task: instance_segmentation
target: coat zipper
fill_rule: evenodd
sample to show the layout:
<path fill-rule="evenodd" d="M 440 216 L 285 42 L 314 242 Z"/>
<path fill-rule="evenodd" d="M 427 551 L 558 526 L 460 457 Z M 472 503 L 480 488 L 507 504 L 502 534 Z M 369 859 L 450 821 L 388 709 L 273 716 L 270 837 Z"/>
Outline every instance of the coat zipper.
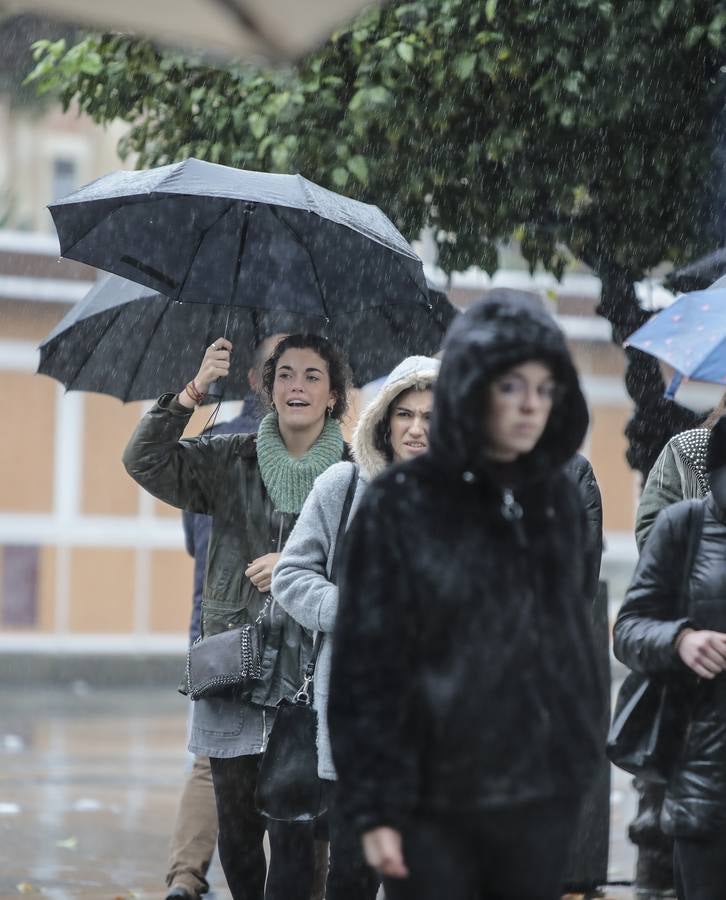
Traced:
<path fill-rule="evenodd" d="M 517 543 L 520 547 L 527 547 L 527 542 L 526 537 L 522 523 L 523 515 L 523 509 L 520 503 L 516 499 L 513 492 L 510 487 L 505 487 L 502 492 L 502 503 L 500 509 L 503 518 L 511 524 Z"/>

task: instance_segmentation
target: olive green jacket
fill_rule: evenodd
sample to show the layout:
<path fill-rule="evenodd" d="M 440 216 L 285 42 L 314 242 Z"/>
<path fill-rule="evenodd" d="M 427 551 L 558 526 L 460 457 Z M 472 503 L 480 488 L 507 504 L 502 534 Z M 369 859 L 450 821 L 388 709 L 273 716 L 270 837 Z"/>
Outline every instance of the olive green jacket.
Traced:
<path fill-rule="evenodd" d="M 153 496 L 175 507 L 213 517 L 202 603 L 202 634 L 207 636 L 256 620 L 267 599 L 243 574 L 251 560 L 283 548 L 297 516 L 277 512 L 273 507 L 262 480 L 257 462 L 255 435 L 228 434 L 179 440 L 192 414 L 170 394 L 165 394 L 140 421 L 124 453 L 123 462 L 130 476 Z M 299 687 L 312 647 L 311 635 L 273 601 L 265 618 L 266 630 L 262 677 L 248 698 L 254 704 L 274 707 L 282 697 L 290 697 Z"/>
<path fill-rule="evenodd" d="M 636 516 L 635 533 L 638 550 L 642 549 L 658 514 L 662 509 L 684 499 L 694 499 L 702 497 L 709 491 L 709 481 L 705 466 L 706 451 L 708 446 L 709 430 L 704 427 L 682 432 L 671 439 L 664 447 L 649 474 L 642 493 Z"/>

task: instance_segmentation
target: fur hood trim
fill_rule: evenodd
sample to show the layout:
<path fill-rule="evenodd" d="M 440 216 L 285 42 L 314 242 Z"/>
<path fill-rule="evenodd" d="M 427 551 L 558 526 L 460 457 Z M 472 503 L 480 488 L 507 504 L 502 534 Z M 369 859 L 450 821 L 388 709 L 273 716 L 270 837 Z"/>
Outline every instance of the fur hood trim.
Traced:
<path fill-rule="evenodd" d="M 410 389 L 424 390 L 432 387 L 437 377 L 440 363 L 438 359 L 422 356 L 412 356 L 403 360 L 389 375 L 378 393 L 362 412 L 352 438 L 353 456 L 371 480 L 382 472 L 390 463 L 382 452 L 376 448 L 374 441 L 376 425 L 386 416 L 389 406 L 398 395 Z"/>

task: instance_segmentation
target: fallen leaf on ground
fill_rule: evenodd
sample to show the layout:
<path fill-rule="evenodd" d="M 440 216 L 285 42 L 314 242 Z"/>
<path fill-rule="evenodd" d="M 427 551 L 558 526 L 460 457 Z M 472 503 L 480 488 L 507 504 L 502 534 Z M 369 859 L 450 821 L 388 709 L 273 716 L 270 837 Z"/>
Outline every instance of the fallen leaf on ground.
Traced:
<path fill-rule="evenodd" d="M 30 882 L 22 882 L 15 886 L 20 894 L 33 894 L 39 892 L 38 888 Z"/>

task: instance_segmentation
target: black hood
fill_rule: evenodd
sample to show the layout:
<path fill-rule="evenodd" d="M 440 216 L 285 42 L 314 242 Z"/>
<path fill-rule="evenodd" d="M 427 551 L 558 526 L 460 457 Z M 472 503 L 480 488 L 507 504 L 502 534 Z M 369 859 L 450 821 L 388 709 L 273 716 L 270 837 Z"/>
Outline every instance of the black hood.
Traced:
<path fill-rule="evenodd" d="M 560 387 L 545 432 L 533 450 L 519 461 L 526 480 L 542 477 L 567 462 L 579 448 L 586 434 L 589 418 L 586 404 L 563 333 L 552 318 L 530 294 L 508 289 L 495 289 L 452 322 L 443 345 L 443 358 L 435 390 L 434 408 L 429 439 L 430 453 L 438 465 L 460 473 L 466 471 L 485 476 L 489 468 L 482 454 L 486 389 L 493 379 L 508 369 L 529 360 L 538 360 L 550 366 Z"/>

